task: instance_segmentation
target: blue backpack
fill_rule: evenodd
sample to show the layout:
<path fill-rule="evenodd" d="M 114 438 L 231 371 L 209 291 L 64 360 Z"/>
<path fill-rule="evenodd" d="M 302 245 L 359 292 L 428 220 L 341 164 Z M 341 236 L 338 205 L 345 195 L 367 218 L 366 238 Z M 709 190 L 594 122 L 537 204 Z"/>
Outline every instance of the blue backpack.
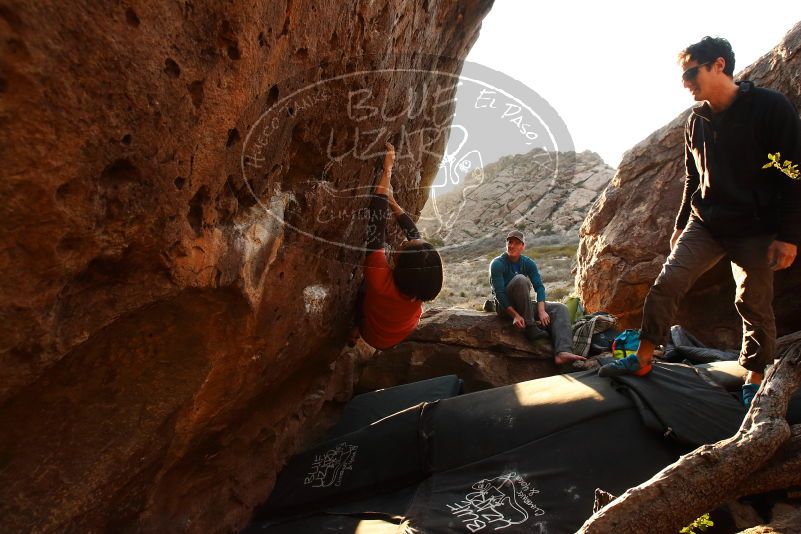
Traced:
<path fill-rule="evenodd" d="M 640 334 L 639 330 L 633 329 L 627 329 L 616 336 L 612 344 L 612 352 L 615 359 L 621 359 L 637 352 L 640 342 Z"/>

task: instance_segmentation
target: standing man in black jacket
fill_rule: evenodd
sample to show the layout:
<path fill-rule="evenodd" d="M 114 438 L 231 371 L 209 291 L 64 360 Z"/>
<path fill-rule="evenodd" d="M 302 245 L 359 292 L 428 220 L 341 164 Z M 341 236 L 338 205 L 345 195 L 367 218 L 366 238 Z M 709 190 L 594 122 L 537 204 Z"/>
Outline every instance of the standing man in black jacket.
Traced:
<path fill-rule="evenodd" d="M 739 361 L 748 371 L 743 390 L 745 405 L 750 403 L 762 379 L 765 367 L 772 362 L 776 333 L 772 304 L 773 292 L 773 271 L 787 268 L 794 262 L 801 237 L 801 182 L 792 179 L 775 169 L 762 169 L 770 153 L 780 152 L 783 159 L 801 163 L 801 134 L 798 113 L 783 94 L 753 85 L 750 81 L 733 82 L 734 54 L 728 41 L 721 38 L 704 37 L 701 41 L 688 47 L 679 54 L 683 83 L 700 104 L 692 110 L 685 127 L 685 156 L 686 174 L 683 199 L 671 238 L 671 252 L 644 304 L 640 349 L 637 354 L 602 367 L 600 374 L 608 376 L 623 374 L 645 375 L 650 371 L 654 347 L 665 340 L 680 300 L 700 275 L 724 258 L 729 259 L 737 288 L 735 305 L 743 324 L 743 339 Z"/>

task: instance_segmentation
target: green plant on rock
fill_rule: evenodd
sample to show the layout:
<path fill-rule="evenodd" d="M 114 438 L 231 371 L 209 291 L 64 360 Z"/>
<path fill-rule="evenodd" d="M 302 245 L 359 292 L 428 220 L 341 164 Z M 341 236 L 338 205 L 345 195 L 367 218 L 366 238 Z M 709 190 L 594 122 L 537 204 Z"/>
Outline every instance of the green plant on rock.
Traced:
<path fill-rule="evenodd" d="M 697 534 L 696 529 L 700 532 L 706 531 L 708 527 L 714 526 L 714 522 L 710 520 L 709 514 L 707 513 L 696 519 L 687 526 L 683 528 L 678 532 L 681 534 Z"/>
<path fill-rule="evenodd" d="M 774 154 L 768 154 L 769 161 L 761 168 L 766 169 L 773 167 L 777 169 L 789 177 L 797 180 L 801 179 L 799 170 L 797 164 L 793 164 L 790 160 L 781 161 L 781 155 L 779 151 Z"/>

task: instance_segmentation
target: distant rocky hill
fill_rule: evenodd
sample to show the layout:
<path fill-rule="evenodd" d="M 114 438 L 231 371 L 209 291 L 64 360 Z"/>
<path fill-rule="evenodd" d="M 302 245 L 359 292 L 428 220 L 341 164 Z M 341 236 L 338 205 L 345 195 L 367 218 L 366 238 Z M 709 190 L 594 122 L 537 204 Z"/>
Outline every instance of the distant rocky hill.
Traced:
<path fill-rule="evenodd" d="M 470 255 L 491 246 L 497 247 L 498 237 L 513 228 L 522 229 L 529 238 L 529 244 L 540 245 L 577 242 L 579 228 L 590 207 L 612 178 L 616 170 L 604 162 L 598 154 L 588 151 L 582 152 L 550 153 L 538 148 L 526 154 L 506 156 L 483 168 L 474 170 L 457 189 L 438 195 L 436 189 L 422 212 L 418 225 L 425 236 L 435 242 L 441 241 L 445 245 L 445 249 Z"/>

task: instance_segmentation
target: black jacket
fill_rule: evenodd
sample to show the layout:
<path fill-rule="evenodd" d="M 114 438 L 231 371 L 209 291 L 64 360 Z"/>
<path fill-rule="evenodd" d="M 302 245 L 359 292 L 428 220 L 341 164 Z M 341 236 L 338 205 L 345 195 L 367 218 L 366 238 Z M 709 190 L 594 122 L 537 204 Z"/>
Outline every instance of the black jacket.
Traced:
<path fill-rule="evenodd" d="M 780 241 L 801 244 L 801 181 L 791 179 L 776 169 L 762 169 L 770 153 L 780 152 L 782 159 L 801 164 L 801 128 L 797 111 L 785 96 L 775 91 L 757 87 L 750 81 L 738 82 L 739 91 L 733 103 L 720 114 L 713 114 L 707 102 L 695 107 L 689 117 L 685 129 L 685 157 L 686 175 L 683 201 L 676 220 L 675 228 L 684 228 L 691 213 L 716 237 L 722 238 L 775 233 Z"/>

